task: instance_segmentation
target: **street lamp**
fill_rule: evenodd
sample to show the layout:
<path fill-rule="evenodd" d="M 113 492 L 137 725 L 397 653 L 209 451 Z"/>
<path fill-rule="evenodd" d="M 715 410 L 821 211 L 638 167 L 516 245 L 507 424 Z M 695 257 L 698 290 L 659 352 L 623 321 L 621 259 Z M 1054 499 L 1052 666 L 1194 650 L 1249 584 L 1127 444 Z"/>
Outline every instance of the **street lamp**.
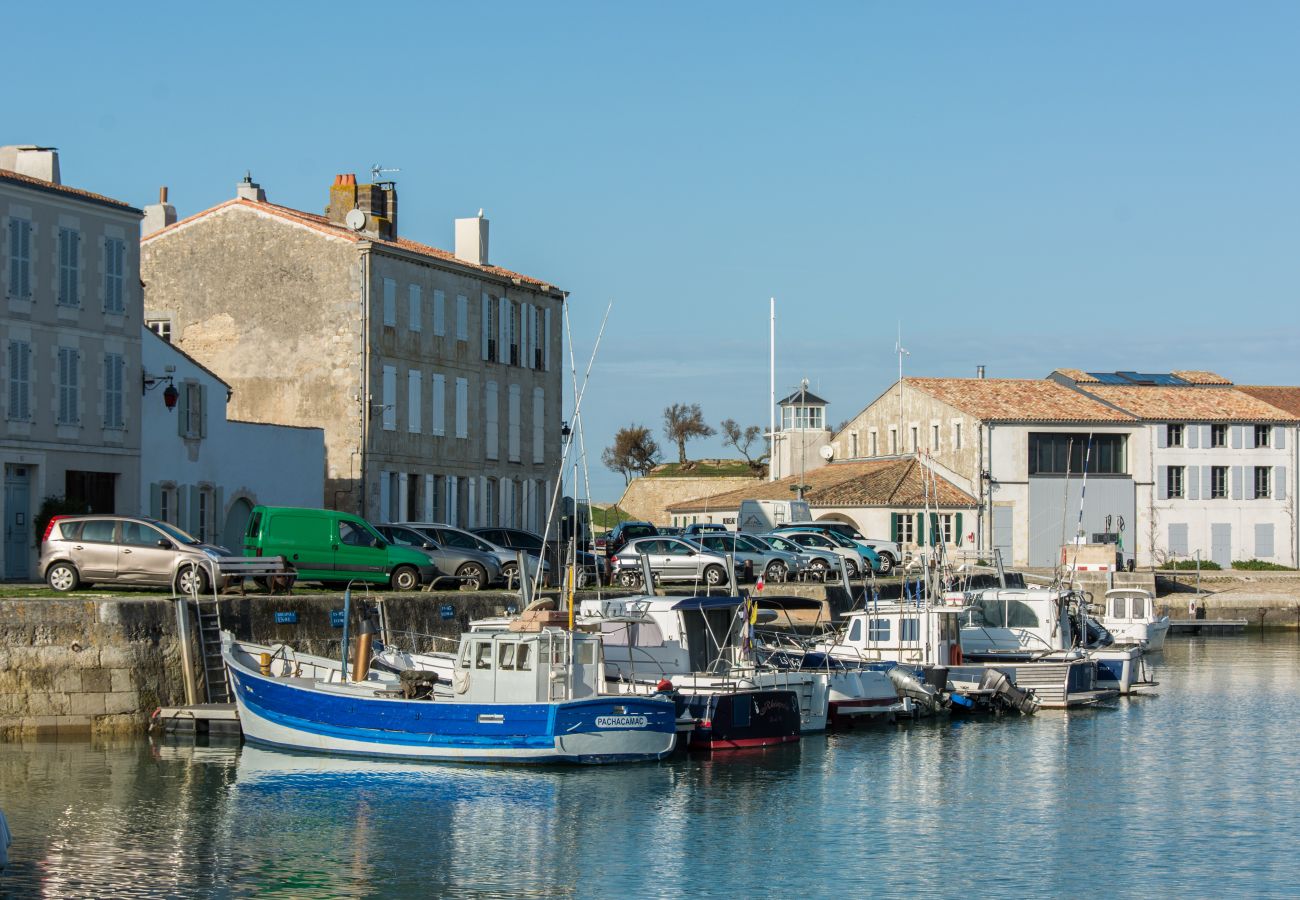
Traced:
<path fill-rule="evenodd" d="M 170 374 L 162 375 L 151 375 L 142 369 L 142 395 L 165 383 L 167 385 L 163 392 L 163 399 L 166 409 L 170 411 L 176 407 L 179 397 L 179 391 L 174 384 L 174 376 Z"/>

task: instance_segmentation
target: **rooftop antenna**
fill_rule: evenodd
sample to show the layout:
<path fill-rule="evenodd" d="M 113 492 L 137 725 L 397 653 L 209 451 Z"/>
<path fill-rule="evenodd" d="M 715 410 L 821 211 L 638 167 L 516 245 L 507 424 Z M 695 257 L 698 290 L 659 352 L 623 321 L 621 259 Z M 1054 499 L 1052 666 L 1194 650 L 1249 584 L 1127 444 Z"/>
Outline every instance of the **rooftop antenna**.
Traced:
<path fill-rule="evenodd" d="M 903 391 L 903 358 L 911 354 L 901 345 L 901 320 L 898 324 L 898 336 L 896 342 L 895 351 L 898 356 L 899 419 L 897 444 L 896 451 L 902 456 L 904 445 L 904 414 Z"/>
<path fill-rule="evenodd" d="M 397 173 L 402 170 L 399 168 L 384 168 L 381 164 L 377 163 L 371 167 L 372 182 L 378 182 L 384 173 Z"/>

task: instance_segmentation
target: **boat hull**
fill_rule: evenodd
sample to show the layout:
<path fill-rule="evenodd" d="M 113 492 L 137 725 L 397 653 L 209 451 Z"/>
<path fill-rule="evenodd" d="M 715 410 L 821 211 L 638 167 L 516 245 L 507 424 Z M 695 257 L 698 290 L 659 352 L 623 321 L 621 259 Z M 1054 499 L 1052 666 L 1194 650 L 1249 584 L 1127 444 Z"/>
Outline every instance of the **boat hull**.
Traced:
<path fill-rule="evenodd" d="M 658 760 L 672 752 L 676 731 L 676 718 L 671 701 L 655 698 L 617 697 L 551 703 L 483 704 L 374 697 L 315 689 L 308 685 L 264 676 L 228 665 L 245 739 L 272 747 L 347 755 L 466 762 L 528 763 L 614 763 Z"/>
<path fill-rule="evenodd" d="M 799 741 L 801 731 L 799 701 L 795 692 L 788 690 L 738 690 L 685 694 L 686 710 L 697 722 L 689 738 L 688 745 L 691 750 L 719 751 L 768 746 Z"/>

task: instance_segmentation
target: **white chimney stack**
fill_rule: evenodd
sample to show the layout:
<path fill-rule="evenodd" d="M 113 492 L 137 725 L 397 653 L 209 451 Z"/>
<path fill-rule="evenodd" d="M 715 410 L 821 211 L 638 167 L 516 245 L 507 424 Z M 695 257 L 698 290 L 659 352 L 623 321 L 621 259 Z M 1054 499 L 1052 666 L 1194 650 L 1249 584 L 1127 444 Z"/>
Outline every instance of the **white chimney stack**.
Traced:
<path fill-rule="evenodd" d="M 0 168 L 15 172 L 19 174 L 49 182 L 56 185 L 61 184 L 59 161 L 57 148 L 28 145 L 11 145 L 0 147 Z"/>
<path fill-rule="evenodd" d="M 257 202 L 266 202 L 266 195 L 260 185 L 252 181 L 251 171 L 246 171 L 244 178 L 237 184 L 237 198 L 249 200 Z"/>
<path fill-rule="evenodd" d="M 477 265 L 488 265 L 488 245 L 489 223 L 481 209 L 476 217 L 455 219 L 455 246 L 454 255 L 458 260 Z"/>
<path fill-rule="evenodd" d="M 164 185 L 160 190 L 158 203 L 145 206 L 143 210 L 144 214 L 141 225 L 141 236 L 151 234 L 177 222 L 177 215 L 174 206 L 168 203 L 168 188 Z"/>

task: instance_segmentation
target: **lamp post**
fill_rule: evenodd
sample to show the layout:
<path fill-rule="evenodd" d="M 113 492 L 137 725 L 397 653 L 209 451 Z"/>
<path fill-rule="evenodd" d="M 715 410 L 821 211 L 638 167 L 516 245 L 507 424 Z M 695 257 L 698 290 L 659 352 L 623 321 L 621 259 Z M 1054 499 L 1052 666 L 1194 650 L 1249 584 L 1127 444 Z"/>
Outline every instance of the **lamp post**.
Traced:
<path fill-rule="evenodd" d="M 163 399 L 166 409 L 170 411 L 176 407 L 179 397 L 179 391 L 174 384 L 174 376 L 170 374 L 162 375 L 151 375 L 142 369 L 142 396 L 150 391 L 165 383 L 166 387 L 163 392 Z"/>

